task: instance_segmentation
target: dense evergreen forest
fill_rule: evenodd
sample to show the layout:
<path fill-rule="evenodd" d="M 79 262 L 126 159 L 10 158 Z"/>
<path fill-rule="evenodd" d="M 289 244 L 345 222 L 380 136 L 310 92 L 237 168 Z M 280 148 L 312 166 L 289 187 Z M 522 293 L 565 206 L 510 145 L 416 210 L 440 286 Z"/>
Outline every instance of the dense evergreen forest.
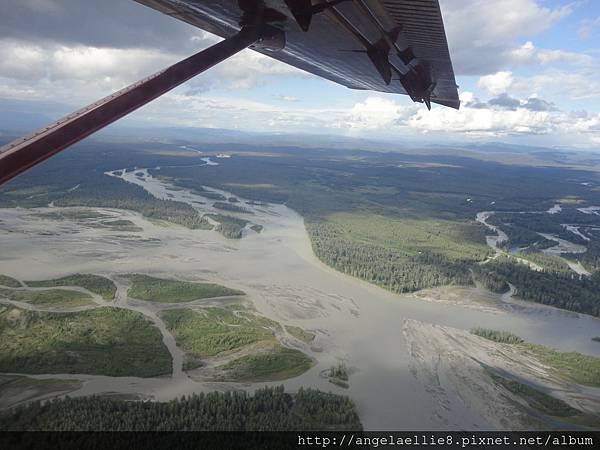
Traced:
<path fill-rule="evenodd" d="M 545 270 L 552 272 L 561 272 L 570 274 L 574 274 L 572 270 L 569 266 L 564 258 L 554 255 L 548 255 L 543 253 L 532 251 L 529 248 L 523 251 L 514 253 L 513 255 L 524 260 L 529 261 Z"/>
<path fill-rule="evenodd" d="M 402 293 L 411 292 L 428 287 L 448 285 L 472 285 L 472 280 L 468 268 L 468 263 L 453 261 L 442 255 L 424 252 L 408 257 L 404 251 L 375 244 L 356 242 L 344 237 L 335 226 L 325 222 L 315 223 L 308 222 L 307 227 L 315 254 L 324 262 L 334 268 L 347 274 L 364 279 L 394 292 Z"/>
<path fill-rule="evenodd" d="M 507 258 L 499 258 L 486 264 L 485 269 L 480 269 L 477 273 L 477 277 L 488 286 L 502 288 L 502 282 L 513 284 L 517 290 L 516 294 L 523 299 L 577 312 L 600 316 L 600 271 L 589 277 L 578 275 L 572 272 L 556 272 L 547 270 L 539 271 L 532 270 L 526 265 Z"/>
<path fill-rule="evenodd" d="M 577 207 L 563 204 L 560 209 L 552 214 L 545 213 L 518 213 L 512 212 L 498 213 L 490 217 L 489 222 L 500 227 L 509 237 L 509 241 L 504 243 L 504 248 L 527 247 L 516 255 L 541 267 L 543 271 L 537 271 L 513 259 L 499 258 L 487 264 L 485 270 L 474 270 L 480 282 L 491 289 L 502 289 L 502 283 L 512 283 L 517 289 L 517 295 L 522 299 L 541 303 L 569 310 L 599 316 L 600 311 L 600 234 L 597 230 L 600 225 L 600 216 L 579 211 Z M 537 233 L 547 233 L 586 248 L 584 253 L 563 254 L 561 258 L 540 253 L 540 249 L 552 247 L 557 243 L 546 239 Z M 592 274 L 590 277 L 578 275 L 571 270 L 563 258 L 578 260 Z M 567 230 L 567 225 L 575 228 L 579 234 Z"/>
<path fill-rule="evenodd" d="M 572 207 L 563 207 L 560 212 L 554 214 L 542 213 L 498 213 L 489 218 L 489 222 L 500 227 L 508 234 L 509 240 L 503 244 L 506 248 L 534 246 L 538 249 L 550 248 L 556 244 L 537 233 L 547 233 L 580 245 L 585 245 L 589 242 L 582 237 L 567 230 L 563 224 L 585 227 L 595 225 L 600 227 L 600 216 L 582 213 Z"/>
<path fill-rule="evenodd" d="M 55 431 L 236 431 L 335 430 L 363 430 L 353 403 L 349 398 L 309 389 L 301 389 L 293 395 L 284 392 L 283 386 L 261 389 L 250 395 L 244 392 L 217 392 L 195 394 L 167 403 L 128 401 L 99 397 L 68 398 L 48 401 L 44 403 L 37 402 L 0 413 L 0 430 Z"/>
<path fill-rule="evenodd" d="M 535 231 L 524 227 L 515 225 L 510 222 L 505 222 L 494 215 L 488 219 L 488 223 L 501 228 L 508 236 L 508 240 L 499 243 L 499 246 L 506 250 L 523 248 L 527 247 L 531 250 L 539 251 L 556 245 L 555 241 L 549 240 L 539 234 Z"/>
<path fill-rule="evenodd" d="M 476 283 L 489 290 L 496 293 L 504 293 L 509 290 L 509 286 L 505 278 L 499 274 L 487 265 L 473 265 L 470 269 L 474 280 Z"/>

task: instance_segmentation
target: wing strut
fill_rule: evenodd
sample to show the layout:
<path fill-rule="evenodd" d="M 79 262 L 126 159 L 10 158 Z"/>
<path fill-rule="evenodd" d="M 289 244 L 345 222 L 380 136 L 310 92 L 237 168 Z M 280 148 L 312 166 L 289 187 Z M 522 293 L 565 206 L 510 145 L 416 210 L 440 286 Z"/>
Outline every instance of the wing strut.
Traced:
<path fill-rule="evenodd" d="M 243 27 L 238 33 L 168 68 L 123 89 L 103 99 L 67 116 L 27 137 L 21 138 L 0 148 L 0 185 L 8 181 L 19 174 L 139 108 L 210 68 L 253 44 L 269 49 L 275 49 L 273 42 L 280 48 L 284 45 L 285 39 L 277 30 L 268 25 L 252 25 Z"/>

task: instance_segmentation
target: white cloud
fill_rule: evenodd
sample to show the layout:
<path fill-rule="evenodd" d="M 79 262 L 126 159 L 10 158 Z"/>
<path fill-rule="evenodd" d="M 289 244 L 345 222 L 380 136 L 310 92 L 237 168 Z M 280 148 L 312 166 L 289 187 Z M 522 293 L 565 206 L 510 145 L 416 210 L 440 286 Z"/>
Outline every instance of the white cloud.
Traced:
<path fill-rule="evenodd" d="M 532 41 L 527 41 L 525 44 L 510 51 L 507 58 L 513 67 L 529 65 L 547 65 L 555 63 L 582 65 L 589 65 L 594 63 L 595 59 L 591 56 L 584 53 L 568 52 L 563 50 L 551 49 L 540 49 L 535 47 Z"/>
<path fill-rule="evenodd" d="M 346 121 L 348 128 L 361 129 L 381 129 L 393 125 L 402 117 L 404 112 L 409 108 L 400 106 L 398 103 L 388 98 L 378 97 L 368 97 L 367 99 L 354 105 L 354 106 L 349 112 L 349 116 Z"/>
<path fill-rule="evenodd" d="M 30 45 L 8 40 L 0 43 L 0 76 L 17 79 L 38 79 L 42 77 L 46 74 L 46 67 L 45 65 L 46 57 L 41 47 Z"/>
<path fill-rule="evenodd" d="M 257 131 L 300 132 L 332 132 L 359 136 L 404 137 L 411 136 L 415 137 L 425 133 L 435 135 L 439 139 L 513 139 L 546 136 L 558 143 L 592 145 L 600 138 L 600 114 L 568 113 L 554 109 L 538 110 L 530 108 L 531 98 L 516 100 L 516 107 L 508 109 L 481 102 L 471 92 L 465 92 L 460 95 L 463 105 L 460 111 L 436 106 L 430 111 L 419 105 L 413 105 L 398 97 L 369 96 L 363 100 L 356 102 L 352 108 L 333 107 L 326 109 L 303 107 L 280 107 L 265 103 L 240 99 L 209 96 L 193 96 L 176 93 L 169 94 L 145 109 L 143 118 L 164 125 L 212 127 L 224 127 Z M 186 114 L 181 114 L 182 109 L 186 109 Z"/>
<path fill-rule="evenodd" d="M 514 81 L 513 77 L 512 72 L 506 71 L 501 71 L 494 74 L 482 76 L 478 82 L 478 87 L 487 91 L 492 95 L 498 95 L 507 92 L 512 85 Z"/>
<path fill-rule="evenodd" d="M 149 75 L 174 62 L 174 56 L 156 50 L 100 48 L 77 46 L 72 47 L 52 45 L 42 46 L 11 40 L 0 40 L 0 77 L 6 85 L 15 86 L 14 98 L 22 90 L 38 92 L 41 97 L 57 100 L 77 101 L 82 98 L 90 99 L 121 88 L 132 82 Z"/>
<path fill-rule="evenodd" d="M 41 98 L 38 92 L 32 89 L 23 88 L 9 84 L 2 84 L 0 81 L 0 98 L 9 99 L 28 99 L 28 100 Z"/>
<path fill-rule="evenodd" d="M 72 79 L 85 81 L 109 79 L 114 79 L 115 83 L 124 84 L 147 76 L 173 63 L 175 59 L 168 54 L 151 50 L 139 49 L 121 49 L 86 47 L 67 47 L 61 46 L 49 54 L 46 62 L 49 78 L 59 80 Z"/>
<path fill-rule="evenodd" d="M 555 8 L 544 7 L 536 0 L 471 0 L 440 0 L 455 69 L 458 74 L 486 74 L 503 70 L 511 66 L 511 52 L 520 47 L 516 42 L 518 38 L 535 36 L 548 29 L 572 12 L 573 6 L 569 4 Z"/>
<path fill-rule="evenodd" d="M 461 112 L 450 109 L 436 108 L 430 112 L 420 110 L 407 121 L 408 125 L 413 128 L 425 131 L 442 131 L 450 133 L 463 133 L 493 136 L 499 136 L 511 134 L 547 134 L 553 130 L 554 124 L 548 112 L 536 112 L 521 108 L 513 110 L 502 110 L 464 107 Z"/>
<path fill-rule="evenodd" d="M 188 55 L 180 55 L 158 49 L 97 47 L 80 45 L 38 44 L 11 39 L 0 39 L 0 83 L 10 98 L 18 98 L 26 91 L 28 98 L 36 97 L 79 105 L 83 102 L 93 101 L 165 68 Z M 186 85 L 196 93 L 205 92 L 214 87 L 222 86 L 232 89 L 246 89 L 271 82 L 273 77 L 310 76 L 304 72 L 251 50 L 245 50 L 223 64 L 217 66 Z M 209 37 L 203 35 L 196 38 L 205 44 Z"/>
<path fill-rule="evenodd" d="M 310 101 L 300 102 L 292 95 L 270 96 L 272 104 L 216 95 L 210 90 L 218 87 L 233 90 L 248 89 L 271 82 L 278 77 L 311 77 L 304 72 L 250 50 L 244 51 L 178 90 L 149 105 L 136 114 L 136 118 L 163 125 L 239 128 L 251 130 L 337 132 L 378 136 L 432 133 L 454 137 L 477 136 L 566 136 L 592 143 L 600 140 L 600 115 L 563 113 L 542 99 L 574 99 L 599 96 L 598 64 L 593 53 L 586 54 L 536 47 L 531 38 L 555 25 L 572 11 L 571 5 L 553 8 L 544 6 L 543 0 L 495 0 L 492 9 L 489 0 L 440 0 L 457 74 L 481 74 L 477 87 L 495 98 L 496 102 L 481 103 L 471 92 L 461 92 L 462 107 L 460 111 L 436 107 L 430 113 L 421 105 L 412 105 L 407 98 L 375 94 L 351 93 L 360 99 L 351 107 L 310 108 Z M 159 45 L 133 30 L 130 35 L 121 25 L 121 34 L 106 41 L 104 32 L 96 39 L 82 43 L 81 36 L 89 34 L 78 31 L 79 37 L 72 39 L 47 38 L 29 39 L 14 32 L 11 37 L 0 38 L 0 98 L 51 100 L 81 106 L 167 66 L 220 39 L 204 32 L 182 32 L 184 48 Z M 24 0 L 30 10 L 42 10 L 63 17 L 63 0 Z M 516 68 L 525 66 L 536 69 L 533 75 L 523 76 Z"/>
<path fill-rule="evenodd" d="M 475 96 L 472 92 L 466 91 L 464 91 L 459 93 L 459 98 L 462 106 L 466 106 L 477 101 L 477 100 Z"/>
<path fill-rule="evenodd" d="M 525 137 L 536 135 L 542 135 L 553 136 L 557 143 L 568 145 L 576 143 L 589 146 L 595 144 L 600 138 L 600 114 L 580 113 L 569 113 L 555 109 L 547 109 L 541 110 L 530 107 L 532 101 L 536 100 L 541 103 L 548 103 L 543 100 L 534 97 L 518 100 L 518 105 L 513 108 L 498 108 L 486 103 L 479 102 L 472 93 L 465 92 L 461 96 L 463 106 L 460 111 L 444 108 L 435 108 L 430 112 L 420 109 L 408 119 L 405 123 L 411 128 L 425 132 L 439 132 L 449 136 L 457 137 L 473 136 L 485 138 Z"/>
<path fill-rule="evenodd" d="M 578 100 L 589 98 L 595 98 L 600 96 L 600 80 L 597 75 L 598 68 L 594 65 L 577 70 L 559 69 L 551 68 L 543 72 L 534 75 L 518 76 L 508 71 L 503 71 L 480 77 L 476 86 L 493 96 L 509 93 L 523 97 L 534 97 L 538 96 L 548 99 L 560 101 L 565 99 Z"/>
<path fill-rule="evenodd" d="M 236 89 L 247 89 L 269 82 L 267 77 L 278 76 L 298 76 L 307 77 L 313 76 L 294 67 L 249 49 L 247 49 L 228 59 L 226 64 L 218 65 L 215 70 L 218 79 L 229 88 Z"/>
<path fill-rule="evenodd" d="M 597 72 L 593 67 L 587 70 L 575 71 L 571 71 L 556 69 L 552 69 L 536 75 L 519 77 L 515 78 L 511 86 L 511 91 L 519 95 L 525 95 L 530 96 L 536 94 L 548 98 L 579 100 L 587 98 L 594 98 L 600 96 L 600 81 L 598 78 Z"/>
<path fill-rule="evenodd" d="M 595 59 L 591 56 L 583 53 L 568 52 L 560 50 L 552 50 L 544 49 L 538 51 L 534 63 L 537 61 L 542 64 L 562 63 L 583 65 L 587 65 L 595 63 Z"/>
<path fill-rule="evenodd" d="M 210 93 L 201 95 L 193 95 L 177 92 L 172 92 L 162 97 L 144 108 L 144 110 L 133 114 L 139 114 L 145 120 L 165 126 L 182 126 L 237 129 L 257 131 L 292 131 L 301 132 L 305 131 L 322 132 L 326 129 L 338 129 L 348 121 L 348 111 L 339 109 L 325 109 L 297 107 L 292 108 L 288 105 L 282 107 L 263 102 L 244 99 L 210 95 Z M 180 113 L 185 109 L 185 114 Z"/>
<path fill-rule="evenodd" d="M 580 39 L 585 40 L 589 40 L 597 31 L 600 26 L 600 15 L 595 19 L 586 19 L 582 21 L 578 33 Z"/>

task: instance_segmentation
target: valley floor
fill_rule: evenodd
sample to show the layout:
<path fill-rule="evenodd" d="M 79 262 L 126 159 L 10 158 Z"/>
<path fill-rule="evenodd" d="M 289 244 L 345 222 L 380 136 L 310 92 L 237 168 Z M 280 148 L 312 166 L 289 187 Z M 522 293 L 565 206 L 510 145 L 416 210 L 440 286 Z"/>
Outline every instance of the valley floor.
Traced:
<path fill-rule="evenodd" d="M 590 339 L 600 334 L 600 319 L 525 302 L 474 288 L 437 288 L 400 296 L 338 272 L 324 265 L 314 256 L 302 217 L 282 204 L 243 205 L 252 211 L 250 222 L 264 227 L 260 233 L 245 228 L 242 240 L 228 240 L 215 231 L 188 229 L 149 221 L 130 211 L 93 209 L 130 222 L 140 231 L 120 231 L 92 226 L 84 221 L 44 215 L 64 208 L 0 209 L 0 272 L 21 280 L 51 279 L 75 273 L 101 274 L 119 283 L 119 274 L 136 273 L 195 281 L 207 281 L 243 291 L 260 314 L 283 325 L 296 326 L 314 333 L 317 337 L 309 344 L 284 333 L 280 343 L 304 352 L 317 363 L 301 375 L 281 382 L 239 383 L 204 381 L 200 370 L 184 371 L 181 350 L 168 336 L 157 313 L 161 307 L 125 298 L 123 284 L 118 284 L 116 305 L 143 313 L 157 324 L 175 363 L 171 376 L 148 378 L 69 374 L 28 375 L 31 380 L 68 380 L 55 390 L 62 395 L 68 388 L 70 396 L 105 394 L 149 398 L 161 401 L 196 392 L 238 389 L 252 391 L 264 386 L 284 384 L 287 391 L 306 386 L 348 395 L 356 402 L 364 429 L 430 430 L 471 429 L 521 429 L 556 425 L 555 418 L 537 416 L 533 421 L 530 407 L 498 386 L 489 369 L 521 380 L 557 397 L 591 417 L 600 417 L 600 389 L 570 383 L 539 362 L 530 360 L 500 344 L 467 333 L 470 328 L 483 327 L 510 331 L 533 343 L 600 357 L 600 345 Z M 152 178 L 145 170 L 142 176 L 126 175 L 157 197 L 169 195 L 212 213 L 200 195 L 187 190 L 167 191 L 168 184 Z M 332 384 L 324 373 L 342 361 L 349 369 L 348 389 Z M 0 408 L 14 403 L 15 398 L 0 397 Z M 222 304 L 216 299 L 205 299 L 198 304 Z M 560 426 L 576 428 L 583 425 L 560 422 Z M 50 383 L 40 394 L 47 397 Z"/>

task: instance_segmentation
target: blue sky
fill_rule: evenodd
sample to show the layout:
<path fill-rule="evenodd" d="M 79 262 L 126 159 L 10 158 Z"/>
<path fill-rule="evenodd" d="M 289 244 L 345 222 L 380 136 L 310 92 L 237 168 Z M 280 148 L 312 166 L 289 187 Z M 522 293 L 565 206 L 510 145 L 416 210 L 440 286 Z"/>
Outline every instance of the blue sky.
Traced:
<path fill-rule="evenodd" d="M 463 106 L 459 112 L 436 106 L 431 112 L 402 96 L 350 90 L 310 75 L 248 50 L 130 116 L 125 125 L 156 125 L 227 128 L 266 132 L 303 132 L 417 141 L 425 143 L 500 141 L 522 144 L 600 149 L 600 2 L 593 0 L 440 0 Z M 20 0 L 0 0 L 0 128 L 27 128 L 92 101 L 216 42 L 217 38 L 129 0 Z"/>

